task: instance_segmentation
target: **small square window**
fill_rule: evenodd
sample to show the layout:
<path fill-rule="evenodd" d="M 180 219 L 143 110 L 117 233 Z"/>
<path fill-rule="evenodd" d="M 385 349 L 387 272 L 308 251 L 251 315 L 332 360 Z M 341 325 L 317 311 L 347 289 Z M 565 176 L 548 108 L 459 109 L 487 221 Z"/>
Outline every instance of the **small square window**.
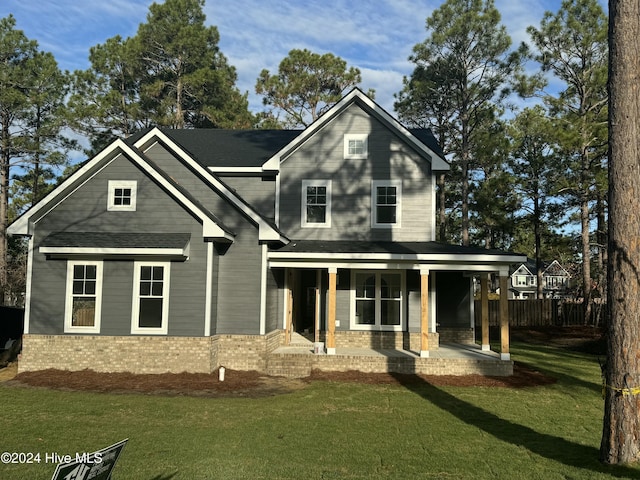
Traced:
<path fill-rule="evenodd" d="M 344 159 L 366 159 L 368 156 L 368 134 L 346 134 L 344 137 Z"/>
<path fill-rule="evenodd" d="M 107 209 L 110 211 L 136 211 L 137 181 L 109 181 L 108 196 L 108 204 Z"/>

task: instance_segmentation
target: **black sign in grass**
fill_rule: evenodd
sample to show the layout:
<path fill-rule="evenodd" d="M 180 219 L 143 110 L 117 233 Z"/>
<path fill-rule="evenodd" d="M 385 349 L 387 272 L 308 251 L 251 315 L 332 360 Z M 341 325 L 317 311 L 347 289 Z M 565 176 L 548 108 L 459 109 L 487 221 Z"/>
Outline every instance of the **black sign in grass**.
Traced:
<path fill-rule="evenodd" d="M 53 475 L 52 480 L 108 480 L 120 454 L 129 439 L 125 439 L 117 443 L 93 453 L 76 454 L 75 460 L 68 463 L 62 463 L 58 465 Z"/>

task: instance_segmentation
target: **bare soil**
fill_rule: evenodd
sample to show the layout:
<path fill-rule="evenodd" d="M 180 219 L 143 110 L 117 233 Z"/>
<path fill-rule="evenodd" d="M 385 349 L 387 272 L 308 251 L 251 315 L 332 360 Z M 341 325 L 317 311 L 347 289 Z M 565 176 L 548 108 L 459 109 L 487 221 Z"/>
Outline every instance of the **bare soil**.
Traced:
<path fill-rule="evenodd" d="M 255 371 L 237 371 L 226 369 L 225 381 L 219 381 L 217 371 L 211 374 L 197 374 L 193 373 L 165 374 L 99 373 L 89 370 L 71 372 L 51 369 L 17 374 L 15 363 L 0 371 L 0 381 L 6 385 L 71 390 L 118 393 L 134 393 L 175 396 L 234 397 L 255 398 L 289 393 L 301 389 L 316 381 L 351 382 L 370 384 L 406 385 L 426 383 L 436 386 L 477 386 L 521 388 L 552 384 L 557 380 L 516 361 L 514 367 L 514 375 L 509 377 L 493 377 L 477 375 L 456 376 L 405 375 L 388 373 L 336 372 L 313 371 L 311 376 L 303 379 L 295 379 L 280 377 L 271 377 Z M 543 344 L 596 354 L 601 353 L 603 342 L 602 331 L 590 327 L 546 327 L 533 329 L 513 329 L 511 335 L 512 341 L 522 341 L 532 344 Z"/>

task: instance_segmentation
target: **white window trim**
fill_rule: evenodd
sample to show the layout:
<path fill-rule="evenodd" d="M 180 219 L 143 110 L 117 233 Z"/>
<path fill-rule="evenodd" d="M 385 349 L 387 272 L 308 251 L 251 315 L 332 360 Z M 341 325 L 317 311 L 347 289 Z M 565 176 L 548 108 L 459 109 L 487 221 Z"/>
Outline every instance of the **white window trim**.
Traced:
<path fill-rule="evenodd" d="M 101 319 L 102 287 L 103 288 L 103 261 L 67 261 L 67 267 L 66 290 L 64 327 L 64 333 L 100 333 Z M 73 302 L 73 270 L 76 265 L 96 265 L 96 291 L 95 296 L 96 300 L 94 326 L 76 326 L 72 325 Z"/>
<path fill-rule="evenodd" d="M 371 195 L 371 228 L 390 229 L 399 228 L 401 227 L 402 207 L 402 180 L 372 180 Z M 390 223 L 377 223 L 377 210 L 376 206 L 377 196 L 377 187 L 381 186 L 392 186 L 396 187 L 396 222 L 392 224 Z"/>
<path fill-rule="evenodd" d="M 301 203 L 301 228 L 331 228 L 331 215 L 332 181 L 325 179 L 320 179 L 318 180 L 302 180 Z M 326 187 L 326 215 L 324 223 L 317 223 L 307 222 L 307 186 L 322 186 Z"/>
<path fill-rule="evenodd" d="M 344 159 L 368 159 L 368 134 L 344 134 Z M 360 154 L 349 154 L 349 140 L 362 140 L 364 145 L 364 152 Z"/>
<path fill-rule="evenodd" d="M 404 331 L 406 323 L 405 313 L 406 297 L 406 272 L 402 270 L 357 270 L 351 269 L 351 276 L 350 301 L 350 330 L 375 331 Z M 373 325 L 364 325 L 356 323 L 356 284 L 355 282 L 357 273 L 369 273 L 379 275 L 385 273 L 400 274 L 401 278 L 400 315 L 400 325 L 380 325 L 380 304 L 378 280 L 376 278 L 376 323 Z"/>
<path fill-rule="evenodd" d="M 166 335 L 168 331 L 169 297 L 170 287 L 170 262 L 149 262 L 135 261 L 134 266 L 133 293 L 132 297 L 131 334 L 157 335 Z M 162 322 L 161 327 L 157 328 L 149 327 L 139 327 L 139 320 L 140 297 L 139 293 L 141 266 L 151 266 L 164 267 L 163 290 L 163 301 Z"/>
<path fill-rule="evenodd" d="M 136 211 L 137 187 L 137 181 L 115 180 L 110 180 L 108 183 L 108 198 L 107 211 Z M 114 200 L 115 188 L 127 188 L 131 189 L 131 205 L 115 205 Z"/>

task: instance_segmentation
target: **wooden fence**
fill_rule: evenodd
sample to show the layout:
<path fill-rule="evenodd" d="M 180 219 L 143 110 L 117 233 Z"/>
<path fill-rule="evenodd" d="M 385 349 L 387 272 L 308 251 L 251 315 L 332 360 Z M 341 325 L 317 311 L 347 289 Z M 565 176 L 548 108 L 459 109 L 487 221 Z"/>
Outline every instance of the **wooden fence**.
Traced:
<path fill-rule="evenodd" d="M 584 325 L 584 304 L 577 302 L 554 299 L 545 299 L 533 300 L 508 300 L 510 325 L 518 327 L 561 326 Z M 606 320 L 606 304 L 594 304 L 592 320 L 588 325 L 602 325 Z M 499 300 L 489 300 L 489 326 L 499 326 Z M 476 299 L 474 307 L 476 327 L 481 325 L 481 301 Z"/>

